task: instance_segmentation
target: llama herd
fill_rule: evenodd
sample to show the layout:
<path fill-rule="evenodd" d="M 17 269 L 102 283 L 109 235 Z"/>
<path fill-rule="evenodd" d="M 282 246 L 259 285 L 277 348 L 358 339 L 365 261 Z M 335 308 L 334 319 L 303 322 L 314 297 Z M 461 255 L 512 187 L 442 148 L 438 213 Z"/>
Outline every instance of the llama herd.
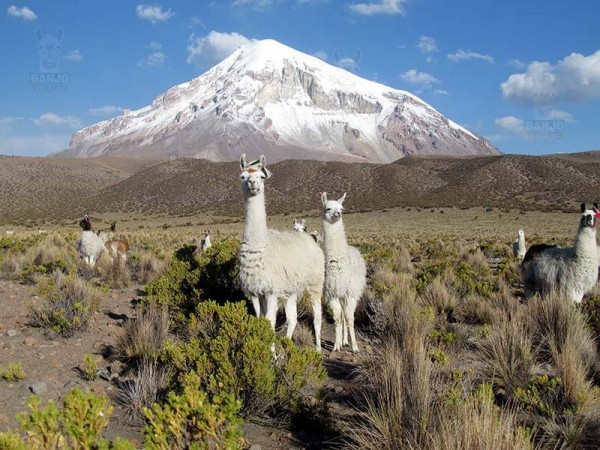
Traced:
<path fill-rule="evenodd" d="M 238 257 L 240 287 L 252 305 L 257 317 L 265 317 L 274 329 L 280 302 L 284 306 L 287 327 L 286 336 L 291 339 L 297 323 L 297 308 L 299 299 L 306 293 L 312 307 L 316 349 L 321 352 L 322 296 L 332 311 L 335 328 L 334 352 L 349 344 L 353 352 L 359 352 L 354 329 L 354 313 L 366 287 L 366 264 L 358 249 L 348 244 L 343 221 L 343 204 L 346 198 L 345 192 L 338 200 L 328 199 L 327 192 L 319 193 L 322 209 L 322 235 L 318 232 L 307 233 L 306 220 L 293 220 L 293 231 L 280 231 L 268 229 L 265 199 L 265 183 L 271 176 L 263 154 L 258 160 L 247 162 L 245 153 L 240 159 L 242 189 L 245 212 L 244 228 Z M 512 246 L 513 256 L 520 261 L 526 298 L 538 293 L 544 296 L 551 292 L 558 292 L 572 302 L 579 303 L 594 287 L 598 279 L 599 253 L 596 241 L 596 224 L 600 214 L 596 204 L 590 210 L 582 203 L 578 233 L 573 247 L 559 247 L 554 245 L 536 244 L 527 249 L 523 229 L 518 230 L 518 237 Z M 128 245 L 126 240 L 112 240 L 116 224 L 111 224 L 111 232 L 93 232 L 89 217 L 85 216 L 80 222 L 82 232 L 77 251 L 92 268 L 103 251 L 107 253 L 116 261 L 125 262 Z M 205 230 L 199 249 L 203 252 L 211 247 L 210 230 Z"/>

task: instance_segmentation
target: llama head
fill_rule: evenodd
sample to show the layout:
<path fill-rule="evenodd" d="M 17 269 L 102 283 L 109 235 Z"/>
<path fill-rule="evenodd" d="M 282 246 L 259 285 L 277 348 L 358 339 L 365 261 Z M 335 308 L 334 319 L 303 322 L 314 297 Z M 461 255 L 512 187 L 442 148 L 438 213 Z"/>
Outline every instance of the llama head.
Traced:
<path fill-rule="evenodd" d="M 596 226 L 596 220 L 600 218 L 600 211 L 598 207 L 597 203 L 594 203 L 592 209 L 587 209 L 585 203 L 581 203 L 581 210 L 582 214 L 580 222 L 580 227 L 592 227 L 592 228 Z"/>
<path fill-rule="evenodd" d="M 266 166 L 266 159 L 264 155 L 261 155 L 259 159 L 248 163 L 246 160 L 246 155 L 242 153 L 240 160 L 240 167 L 242 171 L 240 177 L 244 194 L 249 197 L 258 195 L 264 192 L 264 180 L 271 177 L 271 173 Z"/>
<path fill-rule="evenodd" d="M 116 227 L 117 223 L 116 221 L 112 221 L 110 227 L 111 232 L 115 233 L 114 232 L 116 231 Z"/>
<path fill-rule="evenodd" d="M 334 223 L 342 218 L 343 208 L 343 203 L 346 197 L 346 192 L 337 200 L 328 200 L 326 192 L 322 192 L 320 196 L 323 207 L 323 218 L 326 222 L 330 223 Z"/>
<path fill-rule="evenodd" d="M 79 225 L 84 231 L 88 231 L 92 230 L 92 226 L 89 217 L 86 215 L 80 220 Z"/>
<path fill-rule="evenodd" d="M 205 231 L 204 229 L 204 234 L 205 238 L 210 236 L 211 233 L 210 230 L 206 229 Z"/>
<path fill-rule="evenodd" d="M 518 236 L 520 237 L 524 236 L 524 231 L 523 229 L 519 229 L 518 232 Z"/>
<path fill-rule="evenodd" d="M 293 221 L 293 227 L 294 231 L 301 232 L 306 232 L 306 221 L 307 220 L 303 219 L 299 222 L 295 219 Z"/>

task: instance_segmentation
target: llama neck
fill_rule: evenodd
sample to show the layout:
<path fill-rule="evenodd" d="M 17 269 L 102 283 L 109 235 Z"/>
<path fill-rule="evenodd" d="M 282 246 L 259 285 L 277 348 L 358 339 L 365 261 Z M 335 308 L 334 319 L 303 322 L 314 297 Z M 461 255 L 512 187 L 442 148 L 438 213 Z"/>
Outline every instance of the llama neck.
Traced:
<path fill-rule="evenodd" d="M 525 251 L 526 246 L 525 243 L 525 236 L 520 234 L 518 237 L 518 248 L 519 252 L 524 253 Z"/>
<path fill-rule="evenodd" d="M 326 258 L 326 262 L 343 259 L 347 256 L 347 242 L 343 222 L 340 218 L 340 220 L 332 224 L 323 220 L 323 241 L 324 253 Z"/>
<path fill-rule="evenodd" d="M 248 248 L 265 248 L 267 241 L 267 226 L 265 201 L 264 192 L 255 196 L 245 198 L 245 222 L 242 245 Z"/>
<path fill-rule="evenodd" d="M 593 258 L 597 258 L 597 252 L 598 252 L 596 240 L 596 229 L 591 227 L 582 227 L 580 226 L 575 242 L 574 246 L 576 254 L 582 256 L 589 256 Z"/>

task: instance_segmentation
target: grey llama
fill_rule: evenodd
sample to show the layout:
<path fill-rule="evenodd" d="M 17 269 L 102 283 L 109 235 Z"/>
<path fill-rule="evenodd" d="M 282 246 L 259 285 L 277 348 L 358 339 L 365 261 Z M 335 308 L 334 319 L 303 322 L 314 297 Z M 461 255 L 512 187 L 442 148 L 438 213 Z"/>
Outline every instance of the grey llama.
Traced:
<path fill-rule="evenodd" d="M 565 296 L 570 301 L 577 303 L 581 302 L 584 295 L 590 292 L 594 287 L 598 278 L 598 250 L 596 240 L 596 222 L 600 215 L 596 203 L 590 211 L 582 202 L 581 207 L 582 213 L 576 238 L 573 246 L 563 248 L 552 245 L 540 244 L 532 245 L 527 252 L 521 265 L 526 298 L 538 293 L 544 296 L 553 291 Z"/>

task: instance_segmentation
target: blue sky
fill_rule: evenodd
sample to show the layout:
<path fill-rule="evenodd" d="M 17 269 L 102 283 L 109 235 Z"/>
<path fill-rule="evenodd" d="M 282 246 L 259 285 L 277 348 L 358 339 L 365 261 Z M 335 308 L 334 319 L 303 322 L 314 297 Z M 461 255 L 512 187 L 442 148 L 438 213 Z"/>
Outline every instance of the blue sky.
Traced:
<path fill-rule="evenodd" d="M 453 120 L 487 138 L 503 152 L 537 154 L 600 149 L 600 1 L 591 0 L 555 0 L 250 0 L 138 2 L 124 0 L 86 1 L 26 1 L 0 0 L 0 105 L 0 154 L 43 155 L 66 147 L 71 134 L 82 127 L 118 115 L 123 108 L 137 109 L 147 105 L 159 94 L 174 85 L 195 78 L 246 41 L 271 38 L 367 78 L 414 93 Z"/>

